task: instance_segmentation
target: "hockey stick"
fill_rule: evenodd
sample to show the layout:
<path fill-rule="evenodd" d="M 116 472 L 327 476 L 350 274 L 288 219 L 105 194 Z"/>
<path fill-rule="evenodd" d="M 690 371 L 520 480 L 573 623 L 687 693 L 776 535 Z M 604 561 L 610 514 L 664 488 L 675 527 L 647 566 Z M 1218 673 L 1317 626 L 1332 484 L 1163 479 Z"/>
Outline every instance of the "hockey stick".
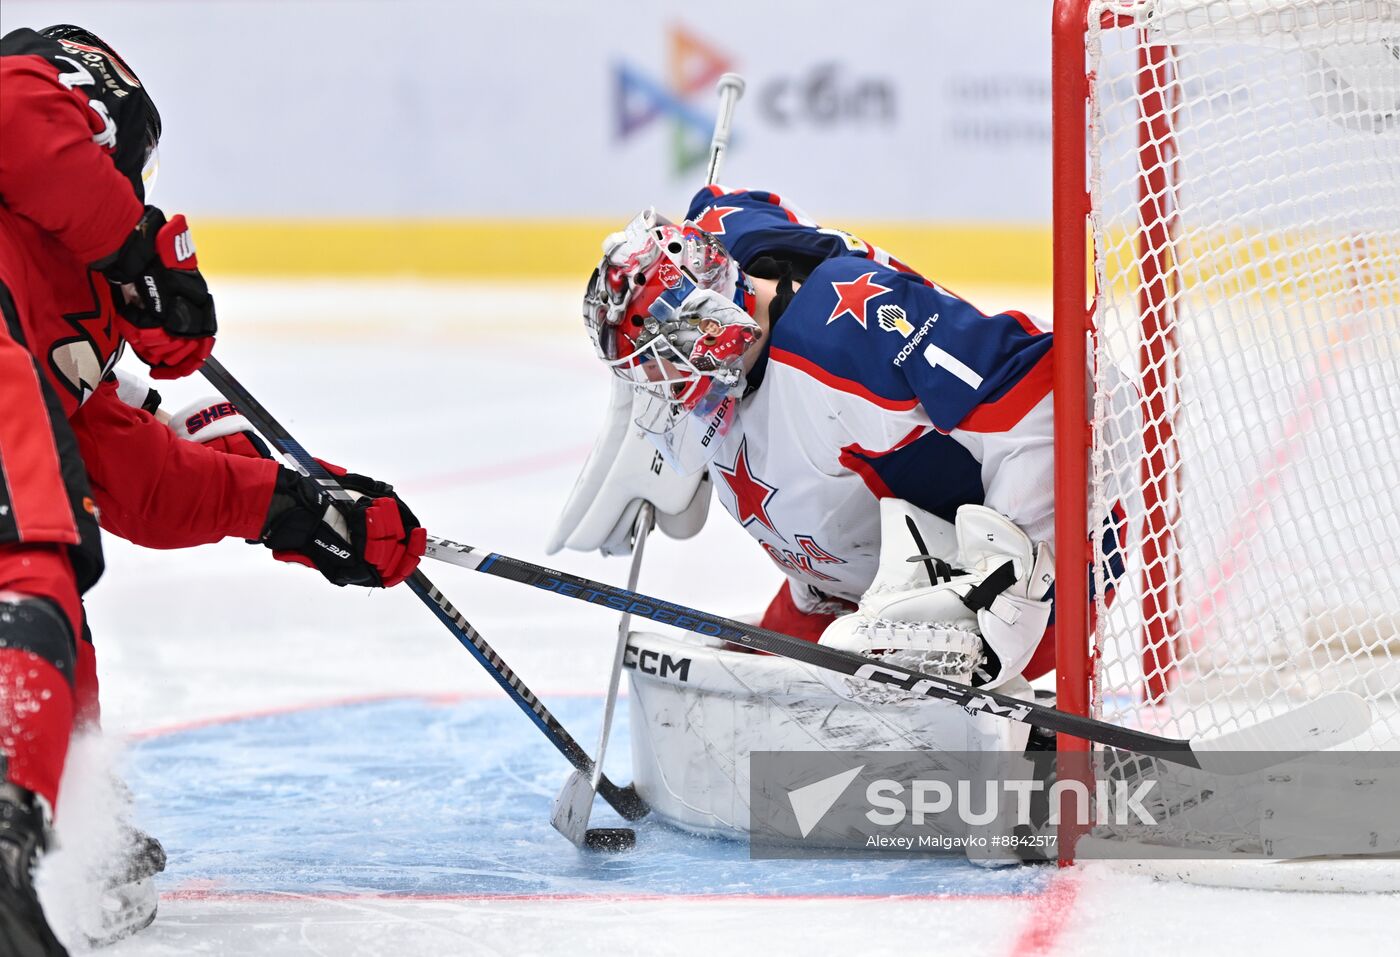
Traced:
<path fill-rule="evenodd" d="M 623 610 L 618 625 L 615 652 L 612 662 L 599 742 L 591 775 L 577 769 L 570 776 L 556 798 L 551 820 L 551 825 L 578 847 L 596 850 L 628 850 L 635 844 L 635 832 L 626 828 L 588 828 L 594 798 L 598 790 L 620 684 L 620 679 L 630 632 L 631 613 Z M 654 512 L 651 502 L 643 502 L 636 517 L 633 528 L 633 552 L 628 574 L 628 590 L 636 590 L 646 539 L 652 527 Z"/>
<path fill-rule="evenodd" d="M 706 185 L 710 186 L 716 183 L 723 158 L 729 144 L 733 113 L 738 101 L 742 96 L 746 87 L 744 79 L 737 73 L 725 73 L 718 79 L 717 88 L 720 104 L 713 133 L 707 170 Z"/>
<path fill-rule="evenodd" d="M 427 557 L 606 607 L 817 667 L 958 705 L 971 714 L 989 713 L 1055 732 L 1064 733 L 1116 749 L 1146 754 L 1181 765 L 1224 774 L 1248 773 L 1292 759 L 1299 752 L 1323 750 L 1358 736 L 1372 724 L 1372 710 L 1366 701 L 1352 692 L 1333 692 L 1253 726 L 1211 738 L 1172 739 L 1111 724 L 986 689 L 980 689 L 832 647 L 828 647 L 574 575 L 566 574 L 496 553 L 482 553 L 469 546 L 429 536 Z"/>
<path fill-rule="evenodd" d="M 594 762 L 545 706 L 482 637 L 420 570 L 406 580 L 409 587 L 486 670 L 576 769 L 592 772 Z M 304 473 L 318 482 L 338 501 L 347 501 L 350 497 L 331 474 L 293 438 L 290 433 L 211 355 L 201 369 L 204 376 L 221 394 L 238 408 L 264 437 Z M 638 820 L 651 810 L 631 786 L 620 788 L 605 776 L 599 775 L 599 792 L 617 812 L 627 820 Z"/>
<path fill-rule="evenodd" d="M 610 733 L 629 634 L 631 613 L 623 611 L 619 622 L 615 654 L 610 675 L 594 772 L 591 776 L 575 770 L 556 797 L 551 824 L 579 848 L 622 850 L 630 848 L 635 842 L 635 832 L 628 829 L 591 829 L 587 828 Z M 728 146 L 735 108 L 745 89 L 745 82 L 739 74 L 727 73 L 720 76 L 717 86 L 719 106 L 712 137 L 707 167 L 706 186 L 716 184 L 724 154 Z M 653 523 L 654 509 L 650 502 L 644 502 L 635 520 L 632 533 L 633 551 L 628 580 L 628 591 L 634 591 L 637 586 L 645 542 Z"/>

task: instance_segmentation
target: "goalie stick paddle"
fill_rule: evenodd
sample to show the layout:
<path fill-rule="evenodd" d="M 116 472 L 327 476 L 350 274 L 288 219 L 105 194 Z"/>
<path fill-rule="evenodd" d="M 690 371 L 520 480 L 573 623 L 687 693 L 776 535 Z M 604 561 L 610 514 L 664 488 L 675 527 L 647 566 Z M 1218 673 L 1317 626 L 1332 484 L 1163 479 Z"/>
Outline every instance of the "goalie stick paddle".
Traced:
<path fill-rule="evenodd" d="M 481 552 L 470 546 L 429 536 L 427 557 L 704 635 L 813 666 L 952 703 L 973 714 L 988 713 L 1122 750 L 1147 754 L 1177 764 L 1223 774 L 1248 773 L 1289 760 L 1298 753 L 1323 750 L 1356 737 L 1370 727 L 1373 719 L 1369 703 L 1352 692 L 1333 692 L 1253 726 L 1208 739 L 1169 738 L 1100 721 L 994 691 L 974 687 L 797 638 L 499 554 Z"/>
<path fill-rule="evenodd" d="M 420 570 L 407 579 L 407 585 L 430 609 L 577 770 L 592 774 L 593 762 L 581 746 L 486 641 Z M 223 366 L 211 355 L 200 369 L 205 378 L 226 398 L 237 407 L 269 442 L 306 474 L 320 483 L 334 498 L 344 501 L 350 496 L 339 484 Z M 619 787 L 605 776 L 600 776 L 598 792 L 625 820 L 634 821 L 647 815 L 651 810 L 632 785 Z"/>

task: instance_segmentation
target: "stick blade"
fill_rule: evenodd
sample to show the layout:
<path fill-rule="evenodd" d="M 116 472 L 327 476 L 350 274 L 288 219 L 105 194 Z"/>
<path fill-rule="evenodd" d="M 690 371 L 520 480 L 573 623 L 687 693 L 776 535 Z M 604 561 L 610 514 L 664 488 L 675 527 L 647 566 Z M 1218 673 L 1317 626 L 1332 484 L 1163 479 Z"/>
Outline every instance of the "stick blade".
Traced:
<path fill-rule="evenodd" d="M 1374 716 L 1368 701 L 1351 692 L 1341 691 L 1325 695 L 1291 711 L 1240 730 L 1208 739 L 1190 739 L 1190 745 L 1204 770 L 1228 774 L 1249 773 L 1290 759 L 1290 754 L 1320 751 L 1342 744 L 1365 732 L 1373 724 Z M 1228 757 L 1212 758 L 1212 754 L 1228 754 Z M 1284 752 L 1271 756 L 1268 752 Z"/>
<path fill-rule="evenodd" d="M 652 811 L 649 805 L 637 792 L 635 783 L 619 788 L 604 777 L 600 783 L 599 792 L 627 822 L 634 822 L 646 817 Z"/>
<path fill-rule="evenodd" d="M 575 769 L 556 797 L 551 818 L 551 825 L 577 847 L 583 848 L 595 794 L 589 775 Z"/>

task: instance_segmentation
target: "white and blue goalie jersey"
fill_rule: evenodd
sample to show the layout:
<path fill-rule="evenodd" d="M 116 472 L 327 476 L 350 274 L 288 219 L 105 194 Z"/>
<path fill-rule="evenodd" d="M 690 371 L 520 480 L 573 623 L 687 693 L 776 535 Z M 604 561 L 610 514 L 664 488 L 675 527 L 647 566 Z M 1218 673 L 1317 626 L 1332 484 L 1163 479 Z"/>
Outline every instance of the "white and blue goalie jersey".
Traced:
<path fill-rule="evenodd" d="M 761 257 L 800 262 L 805 278 L 772 330 L 737 413 L 709 467 L 720 501 L 797 585 L 855 602 L 875 578 L 879 551 L 879 498 L 897 496 L 952 522 L 961 504 L 984 504 L 1010 517 L 1035 541 L 1053 541 L 1052 336 L 1049 329 L 1019 311 L 988 315 L 853 236 L 816 226 L 772 193 L 708 188 L 697 195 L 687 216 L 720 239 L 745 269 Z M 795 597 L 810 589 L 793 587 Z"/>

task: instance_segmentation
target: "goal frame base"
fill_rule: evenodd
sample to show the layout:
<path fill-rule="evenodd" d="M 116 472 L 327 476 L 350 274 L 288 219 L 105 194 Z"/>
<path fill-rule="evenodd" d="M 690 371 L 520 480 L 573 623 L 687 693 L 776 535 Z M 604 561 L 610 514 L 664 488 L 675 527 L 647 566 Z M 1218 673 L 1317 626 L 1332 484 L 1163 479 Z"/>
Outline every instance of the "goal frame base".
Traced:
<path fill-rule="evenodd" d="M 1236 855 L 1159 847 L 1136 842 L 1085 836 L 1075 846 L 1076 863 L 1088 873 L 1102 872 L 1135 874 L 1161 881 L 1220 888 L 1317 893 L 1400 893 L 1400 855 L 1380 855 L 1372 857 L 1285 859 L 1242 858 Z"/>

